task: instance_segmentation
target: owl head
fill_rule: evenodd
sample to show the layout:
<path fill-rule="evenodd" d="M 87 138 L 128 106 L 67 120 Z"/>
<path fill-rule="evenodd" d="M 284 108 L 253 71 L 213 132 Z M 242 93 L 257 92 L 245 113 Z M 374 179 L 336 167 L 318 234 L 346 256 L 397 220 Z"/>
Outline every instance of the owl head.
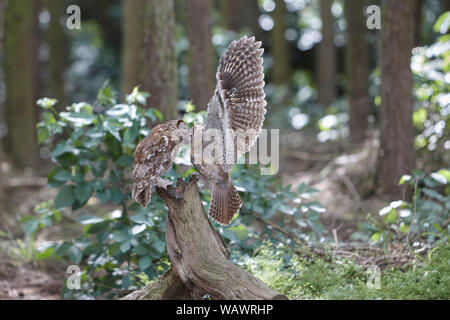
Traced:
<path fill-rule="evenodd" d="M 167 128 L 171 133 L 172 136 L 181 143 L 189 143 L 190 139 L 190 130 L 183 120 L 171 120 L 167 122 L 166 121 Z"/>

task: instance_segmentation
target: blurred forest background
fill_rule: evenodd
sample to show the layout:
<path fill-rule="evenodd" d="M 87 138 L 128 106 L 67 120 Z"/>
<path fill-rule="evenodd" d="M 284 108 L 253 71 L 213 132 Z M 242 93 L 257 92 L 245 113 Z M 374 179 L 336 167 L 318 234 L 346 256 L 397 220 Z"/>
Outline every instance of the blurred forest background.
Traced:
<path fill-rule="evenodd" d="M 232 250 L 232 259 L 270 285 L 293 298 L 450 298 L 448 233 L 450 229 L 450 0 L 139 0 L 13 0 L 0 0 L 0 298 L 79 298 L 116 298 L 154 279 L 168 269 L 168 261 L 164 240 L 165 208 L 161 200 L 146 210 L 137 208 L 130 198 L 128 175 L 134 147 L 156 120 L 182 118 L 189 123 L 202 119 L 215 85 L 215 74 L 219 58 L 231 41 L 247 34 L 263 42 L 267 105 L 265 127 L 280 129 L 280 169 L 275 176 L 261 177 L 255 167 L 245 166 L 234 171 L 245 206 L 229 228 L 218 228 Z M 83 288 L 75 293 L 63 288 L 67 264 L 80 264 L 83 269 Z M 368 30 L 366 7 L 373 4 L 381 7 L 381 29 Z M 368 267 L 381 268 L 383 291 L 366 289 Z M 65 11 L 71 4 L 81 8 L 81 30 L 69 30 L 65 24 L 71 14 Z M 183 176 L 185 161 L 180 159 L 178 168 L 170 172 L 171 177 Z M 205 205 L 210 195 L 204 192 Z"/>

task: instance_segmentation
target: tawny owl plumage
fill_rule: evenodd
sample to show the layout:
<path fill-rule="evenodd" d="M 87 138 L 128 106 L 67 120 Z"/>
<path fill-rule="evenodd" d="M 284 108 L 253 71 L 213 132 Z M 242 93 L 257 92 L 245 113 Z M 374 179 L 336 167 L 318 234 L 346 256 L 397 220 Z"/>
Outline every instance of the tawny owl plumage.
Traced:
<path fill-rule="evenodd" d="M 171 168 L 173 161 L 177 155 L 180 143 L 189 136 L 188 128 L 182 120 L 172 120 L 156 126 L 151 131 L 138 145 L 134 153 L 133 178 L 133 183 L 132 197 L 145 208 L 150 201 L 151 197 L 152 187 L 157 186 L 165 188 L 171 182 L 160 178 L 161 175 Z"/>
<path fill-rule="evenodd" d="M 244 37 L 231 43 L 221 58 L 216 77 L 217 82 L 214 94 L 208 105 L 205 129 L 217 129 L 221 134 L 222 140 L 218 141 L 222 147 L 222 164 L 208 164 L 204 162 L 195 165 L 201 174 L 211 186 L 212 192 L 208 215 L 217 222 L 223 225 L 228 225 L 241 207 L 242 203 L 239 194 L 230 179 L 230 172 L 239 154 L 248 152 L 257 139 L 261 131 L 264 120 L 266 101 L 265 102 L 263 63 L 262 55 L 264 50 L 260 48 L 262 42 L 255 42 L 254 37 L 250 38 Z M 208 146 L 204 142 L 203 147 Z"/>

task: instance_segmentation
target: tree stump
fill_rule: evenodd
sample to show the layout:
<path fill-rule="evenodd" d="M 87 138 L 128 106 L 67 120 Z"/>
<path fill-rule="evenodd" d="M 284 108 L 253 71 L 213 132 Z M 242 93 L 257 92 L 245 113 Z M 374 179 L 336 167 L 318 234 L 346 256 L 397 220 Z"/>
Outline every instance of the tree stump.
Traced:
<path fill-rule="evenodd" d="M 205 213 L 200 197 L 196 176 L 186 183 L 180 178 L 176 188 L 170 186 L 167 190 L 157 189 L 159 195 L 163 198 L 169 209 L 167 220 L 166 240 L 168 253 L 172 264 L 172 268 L 161 277 L 145 287 L 122 298 L 128 300 L 167 299 L 173 300 L 180 299 L 202 299 L 206 294 L 213 299 L 235 300 L 274 299 L 287 299 L 287 297 L 268 287 L 260 280 L 229 261 L 229 253 L 225 243 L 221 237 L 211 224 Z"/>

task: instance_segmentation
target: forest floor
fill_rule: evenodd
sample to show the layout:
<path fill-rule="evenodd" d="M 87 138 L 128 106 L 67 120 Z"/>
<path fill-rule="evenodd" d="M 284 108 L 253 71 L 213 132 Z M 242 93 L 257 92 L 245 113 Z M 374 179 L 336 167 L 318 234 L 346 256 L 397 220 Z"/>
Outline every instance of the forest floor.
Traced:
<path fill-rule="evenodd" d="M 329 233 L 339 242 L 345 243 L 357 229 L 358 222 L 364 219 L 369 212 L 377 212 L 388 203 L 373 192 L 375 166 L 377 150 L 377 139 L 369 139 L 365 145 L 359 148 L 354 148 L 340 142 L 320 143 L 311 143 L 316 137 L 307 136 L 303 133 L 292 131 L 282 135 L 280 167 L 279 175 L 285 185 L 290 184 L 295 188 L 303 182 L 309 186 L 321 190 L 316 197 L 328 211 L 322 217 L 322 222 Z M 2 163 L 2 175 L 11 177 L 2 182 L 4 191 L 0 219 L 0 299 L 59 299 L 66 275 L 62 261 L 37 261 L 32 249 L 40 244 L 63 237 L 67 231 L 55 228 L 39 233 L 34 243 L 27 243 L 24 239 L 23 230 L 18 221 L 21 217 L 32 214 L 34 205 L 55 197 L 57 190 L 46 187 L 46 178 L 33 176 L 33 174 L 19 175 L 11 172 L 7 164 Z M 70 220 L 67 227 L 70 233 L 76 234 L 81 231 L 70 225 Z"/>

